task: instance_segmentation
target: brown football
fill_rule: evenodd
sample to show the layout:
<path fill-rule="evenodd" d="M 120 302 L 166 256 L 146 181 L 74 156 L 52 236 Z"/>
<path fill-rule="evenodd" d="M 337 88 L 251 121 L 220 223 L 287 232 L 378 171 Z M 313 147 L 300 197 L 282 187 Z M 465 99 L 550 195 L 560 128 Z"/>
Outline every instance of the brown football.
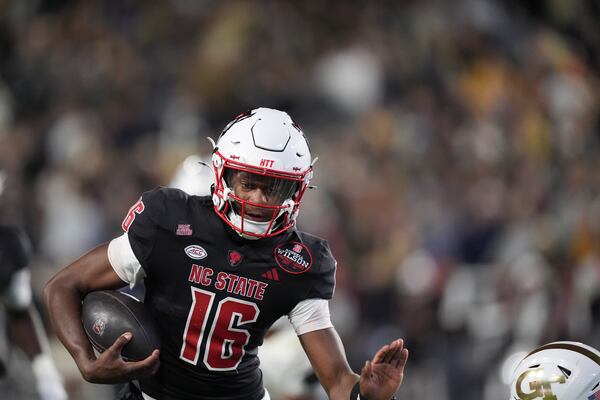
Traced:
<path fill-rule="evenodd" d="M 128 361 L 139 361 L 149 356 L 153 350 L 160 348 L 160 340 L 158 327 L 152 314 L 144 304 L 133 297 L 118 291 L 104 290 L 89 293 L 84 299 L 82 306 L 82 321 L 84 329 L 92 345 L 97 351 L 102 352 L 112 345 L 119 336 L 126 332 L 131 332 L 133 336 L 130 342 L 125 345 L 121 353 L 122 357 Z"/>

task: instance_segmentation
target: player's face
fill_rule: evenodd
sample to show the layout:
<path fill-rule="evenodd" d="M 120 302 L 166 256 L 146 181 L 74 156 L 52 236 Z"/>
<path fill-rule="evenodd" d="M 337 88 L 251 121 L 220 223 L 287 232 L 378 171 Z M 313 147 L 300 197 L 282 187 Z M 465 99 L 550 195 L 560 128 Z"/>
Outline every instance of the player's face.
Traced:
<path fill-rule="evenodd" d="M 232 171 L 230 176 L 229 183 L 235 195 L 243 200 L 253 203 L 271 206 L 280 206 L 284 201 L 292 196 L 296 183 L 291 181 L 251 173 L 244 171 Z M 267 221 L 272 218 L 273 210 L 247 205 L 245 207 L 245 216 L 256 221 Z M 238 203 L 233 204 L 239 214 L 240 212 Z"/>

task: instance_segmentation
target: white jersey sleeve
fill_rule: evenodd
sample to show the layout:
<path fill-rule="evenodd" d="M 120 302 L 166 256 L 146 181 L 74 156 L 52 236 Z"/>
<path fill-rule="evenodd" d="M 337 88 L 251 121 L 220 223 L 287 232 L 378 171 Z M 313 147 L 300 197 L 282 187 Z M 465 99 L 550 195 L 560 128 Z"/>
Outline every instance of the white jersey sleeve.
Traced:
<path fill-rule="evenodd" d="M 330 318 L 328 300 L 315 298 L 316 299 L 309 299 L 299 302 L 288 315 L 288 317 L 295 331 L 298 336 L 313 331 L 333 327 Z"/>
<path fill-rule="evenodd" d="M 140 263 L 136 257 L 129 242 L 127 231 L 124 234 L 114 239 L 109 243 L 108 250 L 108 258 L 112 267 L 120 278 L 125 282 L 129 284 L 130 288 L 135 287 L 138 283 L 142 282 L 146 275 Z"/>

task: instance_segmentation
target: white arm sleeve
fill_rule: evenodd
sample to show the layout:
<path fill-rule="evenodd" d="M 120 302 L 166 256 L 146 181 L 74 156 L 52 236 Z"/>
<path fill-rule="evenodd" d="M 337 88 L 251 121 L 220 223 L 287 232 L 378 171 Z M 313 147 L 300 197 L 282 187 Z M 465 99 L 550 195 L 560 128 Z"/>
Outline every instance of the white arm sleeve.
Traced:
<path fill-rule="evenodd" d="M 109 243 L 108 250 L 108 258 L 112 267 L 119 277 L 132 288 L 146 277 L 145 272 L 135 255 L 130 245 L 127 233 L 124 234 L 114 239 Z"/>
<path fill-rule="evenodd" d="M 12 276 L 9 285 L 3 293 L 1 293 L 1 300 L 7 309 L 18 311 L 27 309 L 30 305 L 32 301 L 32 293 L 30 281 L 31 281 L 31 274 L 29 268 L 24 268 L 15 272 Z"/>
<path fill-rule="evenodd" d="M 298 336 L 313 331 L 333 327 L 330 318 L 330 314 L 328 304 L 328 300 L 322 299 L 309 299 L 299 302 L 288 315 L 288 317 L 295 331 Z"/>

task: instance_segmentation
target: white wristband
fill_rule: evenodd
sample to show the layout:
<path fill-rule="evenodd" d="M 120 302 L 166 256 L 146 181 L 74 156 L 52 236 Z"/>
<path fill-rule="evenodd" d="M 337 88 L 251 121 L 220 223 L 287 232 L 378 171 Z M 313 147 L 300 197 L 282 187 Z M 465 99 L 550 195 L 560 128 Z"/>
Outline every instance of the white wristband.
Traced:
<path fill-rule="evenodd" d="M 57 370 L 51 357 L 43 353 L 34 358 L 32 361 L 32 367 L 33 373 L 36 379 L 36 385 L 38 393 L 42 400 L 67 400 L 68 397 L 63 385 L 62 378 Z"/>

